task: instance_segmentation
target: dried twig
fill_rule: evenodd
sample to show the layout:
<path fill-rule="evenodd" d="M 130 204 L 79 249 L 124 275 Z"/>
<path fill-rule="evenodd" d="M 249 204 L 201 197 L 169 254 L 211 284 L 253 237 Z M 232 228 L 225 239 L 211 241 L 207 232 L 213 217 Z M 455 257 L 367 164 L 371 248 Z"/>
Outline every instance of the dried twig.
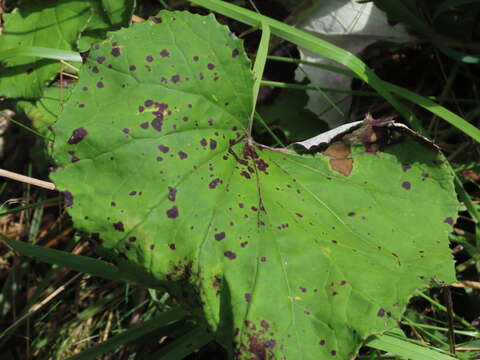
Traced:
<path fill-rule="evenodd" d="M 2 169 L 0 169 L 0 176 L 1 176 L 14 180 L 33 185 L 41 187 L 47 189 L 52 190 L 56 190 L 56 188 L 54 184 L 49 182 L 40 180 L 30 177 L 23 175 L 18 174 L 13 172 Z"/>

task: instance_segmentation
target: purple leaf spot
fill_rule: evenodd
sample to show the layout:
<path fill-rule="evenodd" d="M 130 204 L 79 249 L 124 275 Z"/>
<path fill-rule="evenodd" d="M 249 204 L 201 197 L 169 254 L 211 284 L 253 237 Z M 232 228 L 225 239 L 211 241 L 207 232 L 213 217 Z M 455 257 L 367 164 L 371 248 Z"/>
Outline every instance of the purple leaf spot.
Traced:
<path fill-rule="evenodd" d="M 452 226 L 454 225 L 454 221 L 453 218 L 449 217 L 445 218 L 443 222 Z"/>
<path fill-rule="evenodd" d="M 201 139 L 200 143 L 202 147 L 203 145 L 203 147 L 207 146 L 207 141 L 204 137 L 203 139 Z"/>
<path fill-rule="evenodd" d="M 250 179 L 251 177 L 249 173 L 245 171 L 242 171 L 241 174 L 241 176 L 245 177 L 246 179 Z"/>
<path fill-rule="evenodd" d="M 324 346 L 325 344 L 325 340 L 320 340 L 319 344 L 320 346 Z"/>
<path fill-rule="evenodd" d="M 97 73 L 99 73 L 100 72 L 98 68 L 95 66 L 93 66 L 92 71 L 92 72 Z"/>
<path fill-rule="evenodd" d="M 402 183 L 402 187 L 406 190 L 410 190 L 411 188 L 411 183 L 407 181 L 406 181 Z"/>
<path fill-rule="evenodd" d="M 210 139 L 210 149 L 213 150 L 217 147 L 217 143 L 216 140 L 212 139 Z"/>
<path fill-rule="evenodd" d="M 163 158 L 159 156 L 157 156 L 156 159 L 157 162 L 163 161 Z"/>
<path fill-rule="evenodd" d="M 128 134 L 130 130 L 131 129 L 125 128 L 122 130 L 123 133 Z"/>
<path fill-rule="evenodd" d="M 356 213 L 354 212 L 349 212 L 348 215 L 350 217 L 352 217 L 356 215 Z"/>
<path fill-rule="evenodd" d="M 221 181 L 219 178 L 217 178 L 213 180 L 209 183 L 209 188 L 211 189 L 215 189 L 217 186 Z"/>
<path fill-rule="evenodd" d="M 334 350 L 332 350 L 331 353 L 332 356 L 336 356 L 337 352 Z"/>
<path fill-rule="evenodd" d="M 160 53 L 161 56 L 164 57 L 168 57 L 169 55 L 169 51 L 167 49 L 163 49 Z"/>
<path fill-rule="evenodd" d="M 154 16 L 149 19 L 155 24 L 161 23 L 162 21 L 162 19 L 158 17 L 154 17 Z"/>
<path fill-rule="evenodd" d="M 151 121 L 151 124 L 154 129 L 159 132 L 162 130 L 162 126 L 163 122 L 162 118 L 158 117 L 157 117 Z"/>
<path fill-rule="evenodd" d="M 115 57 L 116 57 L 120 56 L 121 52 L 120 54 L 120 48 L 116 47 L 112 49 L 111 54 Z"/>
<path fill-rule="evenodd" d="M 101 64 L 105 61 L 105 57 L 103 56 L 98 56 L 97 58 L 96 56 L 96 61 L 100 64 Z"/>
<path fill-rule="evenodd" d="M 85 106 L 85 104 L 79 104 L 79 106 L 78 104 L 79 108 L 84 108 Z"/>
<path fill-rule="evenodd" d="M 230 251 L 228 251 L 228 250 L 224 252 L 224 256 L 228 258 L 230 260 L 234 260 L 236 258 L 236 254 L 234 252 Z"/>
<path fill-rule="evenodd" d="M 305 287 L 300 286 L 299 289 L 302 290 L 300 291 L 304 293 L 308 291 L 307 290 Z"/>
<path fill-rule="evenodd" d="M 215 234 L 214 237 L 216 241 L 220 241 L 224 239 L 226 235 L 225 232 L 222 232 Z"/>
<path fill-rule="evenodd" d="M 187 158 L 188 156 L 185 152 L 181 151 L 179 151 L 178 154 L 180 159 L 182 160 Z"/>
<path fill-rule="evenodd" d="M 124 226 L 124 224 L 120 221 L 118 222 L 113 224 L 113 226 L 116 231 L 123 232 L 125 231 Z"/>
<path fill-rule="evenodd" d="M 149 55 L 150 56 L 148 56 L 145 58 L 147 62 L 153 62 L 154 58 L 153 57 Z"/>
<path fill-rule="evenodd" d="M 404 164 L 403 166 L 402 164 L 402 168 L 404 172 L 407 172 L 411 167 L 412 166 L 408 164 Z"/>
<path fill-rule="evenodd" d="M 267 260 L 267 258 L 265 257 L 261 257 L 260 260 L 262 262 L 266 262 Z"/>
<path fill-rule="evenodd" d="M 149 123 L 148 122 L 144 122 L 140 124 L 140 127 L 144 129 L 147 129 L 149 127 Z"/>
<path fill-rule="evenodd" d="M 130 71 L 135 71 L 136 70 L 136 66 L 134 65 L 130 65 L 129 68 Z"/>
<path fill-rule="evenodd" d="M 100 81 L 96 83 L 97 88 L 103 88 L 104 87 L 104 83 L 101 81 Z"/>
<path fill-rule="evenodd" d="M 136 191 L 132 191 L 128 194 L 131 196 L 134 196 L 138 193 Z"/>
<path fill-rule="evenodd" d="M 189 121 L 189 117 L 187 116 L 185 116 L 181 119 L 185 122 L 188 122 Z"/>
<path fill-rule="evenodd" d="M 113 207 L 115 207 L 116 206 L 116 202 L 113 202 L 112 200 L 111 205 Z"/>
<path fill-rule="evenodd" d="M 174 188 L 169 186 L 168 188 L 169 192 L 167 197 L 168 199 L 169 200 L 173 202 L 174 200 L 175 202 L 177 190 Z"/>
<path fill-rule="evenodd" d="M 381 310 L 380 308 L 377 314 L 378 317 L 384 317 L 385 315 L 385 311 L 382 307 Z"/>
<path fill-rule="evenodd" d="M 200 61 L 199 60 L 199 57 L 197 56 L 193 56 L 193 60 L 196 62 Z"/>
<path fill-rule="evenodd" d="M 172 250 L 176 250 L 176 245 L 174 243 L 170 243 L 172 244 L 169 244 L 169 248 Z"/>
<path fill-rule="evenodd" d="M 85 128 L 81 127 L 74 130 L 73 131 L 68 141 L 68 144 L 73 145 L 77 144 L 81 141 L 82 141 L 84 137 L 88 135 L 88 133 Z"/>
<path fill-rule="evenodd" d="M 163 153 L 168 153 L 169 149 L 169 147 L 168 146 L 160 145 L 159 144 L 158 149 Z"/>
<path fill-rule="evenodd" d="M 174 74 L 171 78 L 171 81 L 174 83 L 176 83 L 180 81 L 180 77 L 177 73 L 175 76 Z"/>
<path fill-rule="evenodd" d="M 130 238 L 129 236 L 129 242 L 136 242 L 136 237 L 135 236 L 131 236 Z"/>
<path fill-rule="evenodd" d="M 233 49 L 231 54 L 232 58 L 236 57 L 239 53 L 239 50 L 237 49 Z"/>
<path fill-rule="evenodd" d="M 144 106 L 139 106 L 138 109 L 139 112 L 143 112 L 145 110 Z"/>
<path fill-rule="evenodd" d="M 173 219 L 178 217 L 179 214 L 177 206 L 173 206 L 173 207 L 167 210 L 166 213 L 168 217 L 169 218 Z"/>
<path fill-rule="evenodd" d="M 83 87 L 82 90 L 84 91 L 88 91 L 88 87 Z"/>
<path fill-rule="evenodd" d="M 213 70 L 215 67 L 215 65 L 211 63 L 209 63 L 208 62 L 207 67 L 209 70 Z"/>

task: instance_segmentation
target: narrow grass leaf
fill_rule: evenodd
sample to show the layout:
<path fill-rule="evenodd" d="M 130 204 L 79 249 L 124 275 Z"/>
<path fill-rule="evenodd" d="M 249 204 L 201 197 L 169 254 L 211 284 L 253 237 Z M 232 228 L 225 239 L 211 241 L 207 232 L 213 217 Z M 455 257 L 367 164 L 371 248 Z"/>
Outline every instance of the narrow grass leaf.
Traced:
<path fill-rule="evenodd" d="M 164 327 L 174 324 L 183 319 L 188 313 L 182 309 L 178 308 L 164 312 L 159 315 L 154 317 L 135 327 L 127 330 L 119 334 L 72 357 L 68 358 L 68 360 L 89 360 L 94 359 L 102 355 L 115 350 L 140 338 L 145 337 L 159 330 Z"/>
<path fill-rule="evenodd" d="M 21 211 L 30 209 L 35 208 L 42 205 L 54 203 L 63 199 L 63 197 L 59 196 L 57 197 L 51 198 L 39 201 L 38 202 L 23 206 L 18 207 L 0 212 L 0 217 L 3 216 L 10 214 L 13 214 Z"/>
<path fill-rule="evenodd" d="M 76 62 L 82 62 L 82 58 L 78 52 L 64 50 L 51 48 L 32 46 L 22 46 L 1 51 L 0 52 L 0 61 L 16 57 L 37 57 L 56 60 L 60 60 Z"/>
<path fill-rule="evenodd" d="M 480 142 L 480 129 L 469 123 L 459 116 L 444 107 L 425 97 L 389 82 L 383 81 L 383 84 L 398 95 L 422 107 L 446 121 L 478 142 Z"/>
<path fill-rule="evenodd" d="M 366 346 L 391 353 L 396 355 L 413 360 L 454 360 L 456 358 L 432 349 L 432 348 L 427 347 L 416 344 L 398 336 L 387 332 L 386 334 L 376 337 L 365 344 Z"/>
<path fill-rule="evenodd" d="M 269 25 L 273 34 L 278 36 L 299 46 L 303 47 L 340 63 L 351 69 L 359 78 L 367 83 L 371 86 L 397 109 L 406 119 L 411 118 L 417 131 L 421 131 L 420 125 L 411 112 L 390 93 L 392 92 L 402 97 L 414 102 L 440 117 L 459 129 L 477 141 L 480 141 L 480 130 L 468 123 L 463 119 L 445 108 L 426 98 L 395 85 L 379 79 L 370 68 L 357 57 L 350 53 L 319 38 L 272 19 L 263 16 L 235 5 L 216 0 L 191 0 L 193 2 L 241 22 L 257 27 L 263 21 Z"/>
<path fill-rule="evenodd" d="M 7 244 L 24 256 L 33 257 L 47 263 L 61 266 L 84 273 L 112 280 L 124 282 L 129 281 L 144 285 L 147 280 L 144 283 L 139 276 L 122 271 L 113 265 L 103 261 L 84 256 L 74 255 L 68 252 L 52 249 L 45 248 L 41 246 L 30 244 L 12 239 L 1 233 L 0 238 L 4 240 Z M 152 283 L 152 286 L 159 285 Z"/>
<path fill-rule="evenodd" d="M 361 60 L 349 52 L 342 49 L 322 39 L 318 38 L 313 35 L 297 29 L 293 27 L 275 20 L 242 8 L 238 6 L 221 1 L 215 0 L 191 0 L 195 3 L 222 14 L 255 27 L 259 27 L 263 21 L 270 27 L 273 34 L 278 36 L 283 39 L 310 50 L 346 66 L 358 75 L 361 79 L 369 84 L 405 116 L 404 110 L 398 101 L 383 85 L 378 77 Z"/>
<path fill-rule="evenodd" d="M 196 350 L 207 344 L 214 339 L 214 336 L 201 327 L 195 327 L 193 329 L 174 341 L 167 345 L 161 350 L 149 356 L 146 360 L 180 360 L 191 354 Z"/>
<path fill-rule="evenodd" d="M 250 120 L 250 132 L 251 134 L 253 120 L 255 109 L 256 104 L 261 84 L 266 61 L 267 60 L 269 43 L 270 37 L 270 29 L 268 25 L 264 22 L 261 23 L 262 29 L 262 33 L 260 43 L 258 48 L 253 70 L 254 75 L 253 96 L 252 110 Z"/>

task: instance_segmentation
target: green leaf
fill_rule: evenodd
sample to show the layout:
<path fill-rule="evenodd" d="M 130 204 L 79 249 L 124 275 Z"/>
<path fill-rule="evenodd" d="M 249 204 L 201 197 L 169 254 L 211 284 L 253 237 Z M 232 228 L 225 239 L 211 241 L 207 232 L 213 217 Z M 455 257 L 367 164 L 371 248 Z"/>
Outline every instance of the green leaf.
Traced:
<path fill-rule="evenodd" d="M 128 26 L 132 16 L 135 5 L 135 0 L 101 0 L 102 5 L 109 19 L 111 24 L 121 24 L 121 26 Z"/>
<path fill-rule="evenodd" d="M 50 127 L 54 124 L 62 110 L 63 103 L 68 99 L 71 93 L 71 87 L 62 87 L 53 86 L 46 88 L 42 95 L 36 102 L 20 101 L 17 104 L 25 113 L 32 123 L 33 127 L 39 131 L 43 135 L 50 137 Z"/>
<path fill-rule="evenodd" d="M 35 1 L 31 0 L 22 2 L 21 7 L 13 13 L 4 15 L 4 24 L 3 33 L 0 37 L 0 50 L 3 54 L 9 50 L 27 46 L 49 48 L 61 50 L 74 50 L 79 34 L 83 29 L 91 15 L 90 3 L 86 1 L 76 0 L 69 1 L 55 0 Z M 44 88 L 56 75 L 60 69 L 60 62 L 46 59 L 36 59 L 29 56 L 20 56 L 5 60 L 0 67 L 2 75 L 0 79 L 0 95 L 13 98 L 21 98 L 34 99 L 40 97 Z"/>
<path fill-rule="evenodd" d="M 289 149 L 271 149 L 254 142 L 248 131 L 253 95 L 253 74 L 240 42 L 210 16 L 204 17 L 181 12 L 162 12 L 151 20 L 117 32 L 93 49 L 80 74 L 80 79 L 55 126 L 56 138 L 54 157 L 59 167 L 51 176 L 59 189 L 65 191 L 68 209 L 77 227 L 98 237 L 101 245 L 120 265 L 131 266 L 132 274 L 148 274 L 168 283 L 172 292 L 195 311 L 201 308 L 205 319 L 226 347 L 234 346 L 238 359 L 327 359 L 352 359 L 365 339 L 394 327 L 414 289 L 428 286 L 432 278 L 446 282 L 454 281 L 454 270 L 447 239 L 458 210 L 451 175 L 441 154 L 427 141 L 407 129 L 382 120 L 367 120 L 361 127 L 339 137 L 324 152 L 301 155 Z"/>
<path fill-rule="evenodd" d="M 80 50 L 85 51 L 89 50 L 91 46 L 95 43 L 105 39 L 108 31 L 118 30 L 122 27 L 126 27 L 130 22 L 133 12 L 135 4 L 135 0 L 91 0 L 92 17 L 86 26 L 85 30 L 82 34 L 78 45 Z"/>

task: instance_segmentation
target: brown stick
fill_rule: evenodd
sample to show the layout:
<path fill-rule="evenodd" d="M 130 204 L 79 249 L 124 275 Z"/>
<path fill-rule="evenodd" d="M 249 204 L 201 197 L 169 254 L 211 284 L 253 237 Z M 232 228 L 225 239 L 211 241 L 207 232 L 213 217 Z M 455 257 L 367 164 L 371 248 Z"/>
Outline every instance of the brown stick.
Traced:
<path fill-rule="evenodd" d="M 30 177 L 22 175 L 2 169 L 0 169 L 0 176 L 1 176 L 14 180 L 33 185 L 41 187 L 47 189 L 52 190 L 56 190 L 55 185 L 52 183 L 40 180 Z"/>

